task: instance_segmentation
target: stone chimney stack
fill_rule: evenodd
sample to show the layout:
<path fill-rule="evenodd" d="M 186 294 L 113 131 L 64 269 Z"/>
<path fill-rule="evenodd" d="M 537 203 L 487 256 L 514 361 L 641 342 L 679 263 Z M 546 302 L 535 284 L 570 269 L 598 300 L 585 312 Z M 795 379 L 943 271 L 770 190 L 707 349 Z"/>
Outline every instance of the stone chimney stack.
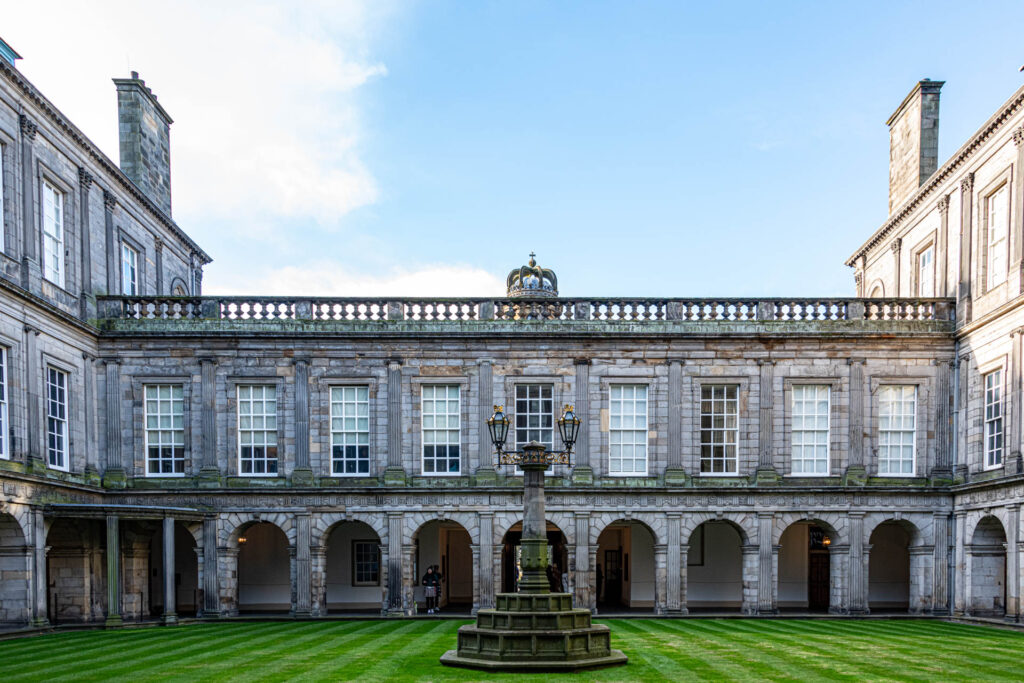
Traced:
<path fill-rule="evenodd" d="M 169 129 L 172 119 L 158 102 L 156 97 L 136 72 L 132 70 L 130 79 L 112 79 L 117 89 L 118 105 L 120 162 L 121 170 L 170 218 L 171 211 Z"/>
<path fill-rule="evenodd" d="M 890 130 L 889 203 L 889 213 L 905 201 L 936 171 L 938 162 L 938 134 L 940 90 L 944 82 L 925 79 L 916 84 L 887 122 Z"/>

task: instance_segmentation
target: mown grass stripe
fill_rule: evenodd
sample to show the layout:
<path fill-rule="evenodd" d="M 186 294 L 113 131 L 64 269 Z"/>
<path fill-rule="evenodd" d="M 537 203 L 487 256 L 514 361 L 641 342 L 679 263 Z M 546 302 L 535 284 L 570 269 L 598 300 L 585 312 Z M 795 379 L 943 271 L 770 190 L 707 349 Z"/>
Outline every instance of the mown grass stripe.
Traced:
<path fill-rule="evenodd" d="M 699 637 L 699 642 L 706 647 L 704 660 L 707 666 L 713 670 L 712 677 L 717 680 L 727 679 L 732 680 L 749 676 L 752 672 L 746 669 L 742 662 L 742 656 L 735 657 L 741 653 L 734 647 L 709 638 Z M 648 630 L 641 629 L 639 622 L 627 621 L 625 625 L 637 632 L 652 633 Z M 764 675 L 759 671 L 754 671 L 755 675 Z"/>
<path fill-rule="evenodd" d="M 357 668 L 345 673 L 361 681 L 389 681 L 407 680 L 406 670 L 409 665 L 426 665 L 430 662 L 434 662 L 440 671 L 442 667 L 438 659 L 444 651 L 453 647 L 458 624 L 447 622 L 434 623 L 424 622 L 410 632 L 405 633 L 402 640 L 407 642 L 399 649 L 393 649 L 394 655 L 379 658 L 368 667 L 361 670 Z M 442 649 L 435 647 L 443 638 L 446 646 Z"/>

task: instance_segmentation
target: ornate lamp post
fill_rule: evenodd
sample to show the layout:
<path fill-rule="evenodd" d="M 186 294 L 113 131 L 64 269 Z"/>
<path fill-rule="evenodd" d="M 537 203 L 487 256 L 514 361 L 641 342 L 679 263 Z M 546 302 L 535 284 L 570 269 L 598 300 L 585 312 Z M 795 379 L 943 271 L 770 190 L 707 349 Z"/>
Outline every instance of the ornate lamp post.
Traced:
<path fill-rule="evenodd" d="M 546 571 L 548 564 L 544 486 L 544 473 L 552 463 L 569 464 L 581 423 L 572 406 L 566 405 L 558 422 L 559 432 L 566 450 L 549 452 L 543 444 L 533 441 L 525 445 L 521 451 L 505 451 L 505 445 L 511 421 L 499 405 L 487 423 L 500 465 L 518 465 L 524 472 L 524 507 L 521 564 L 523 575 L 516 593 L 498 593 L 496 609 L 479 609 L 476 624 L 459 627 L 457 649 L 446 652 L 439 660 L 446 665 L 493 671 L 570 671 L 624 664 L 628 660 L 622 652 L 610 648 L 610 631 L 606 625 L 592 625 L 590 609 L 572 607 L 572 594 L 550 592 Z"/>

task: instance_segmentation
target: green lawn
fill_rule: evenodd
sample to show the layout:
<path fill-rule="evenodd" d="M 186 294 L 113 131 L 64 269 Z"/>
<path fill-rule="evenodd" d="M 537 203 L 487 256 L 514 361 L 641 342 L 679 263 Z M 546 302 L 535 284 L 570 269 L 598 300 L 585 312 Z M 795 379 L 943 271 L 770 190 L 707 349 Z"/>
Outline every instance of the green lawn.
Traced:
<path fill-rule="evenodd" d="M 167 628 L 69 632 L 0 642 L 0 681 L 97 681 L 101 680 L 160 681 L 327 681 L 550 680 L 553 675 L 490 675 L 440 666 L 438 656 L 454 646 L 456 628 L 463 622 L 432 620 L 343 621 L 211 623 Z M 615 680 L 916 680 L 920 681 L 997 679 L 1020 680 L 1024 675 L 1024 634 L 991 628 L 930 621 L 721 620 L 711 619 L 671 620 L 604 620 L 613 630 L 613 645 L 631 658 L 627 666 L 556 678 L 560 681 Z"/>

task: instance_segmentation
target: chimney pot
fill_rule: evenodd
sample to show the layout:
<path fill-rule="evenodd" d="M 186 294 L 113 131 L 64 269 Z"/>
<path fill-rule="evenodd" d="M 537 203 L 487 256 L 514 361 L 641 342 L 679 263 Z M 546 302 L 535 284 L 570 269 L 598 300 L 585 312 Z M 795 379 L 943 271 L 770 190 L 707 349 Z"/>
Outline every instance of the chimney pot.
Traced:
<path fill-rule="evenodd" d="M 131 71 L 131 78 L 137 80 L 139 77 L 139 75 L 137 71 Z"/>

